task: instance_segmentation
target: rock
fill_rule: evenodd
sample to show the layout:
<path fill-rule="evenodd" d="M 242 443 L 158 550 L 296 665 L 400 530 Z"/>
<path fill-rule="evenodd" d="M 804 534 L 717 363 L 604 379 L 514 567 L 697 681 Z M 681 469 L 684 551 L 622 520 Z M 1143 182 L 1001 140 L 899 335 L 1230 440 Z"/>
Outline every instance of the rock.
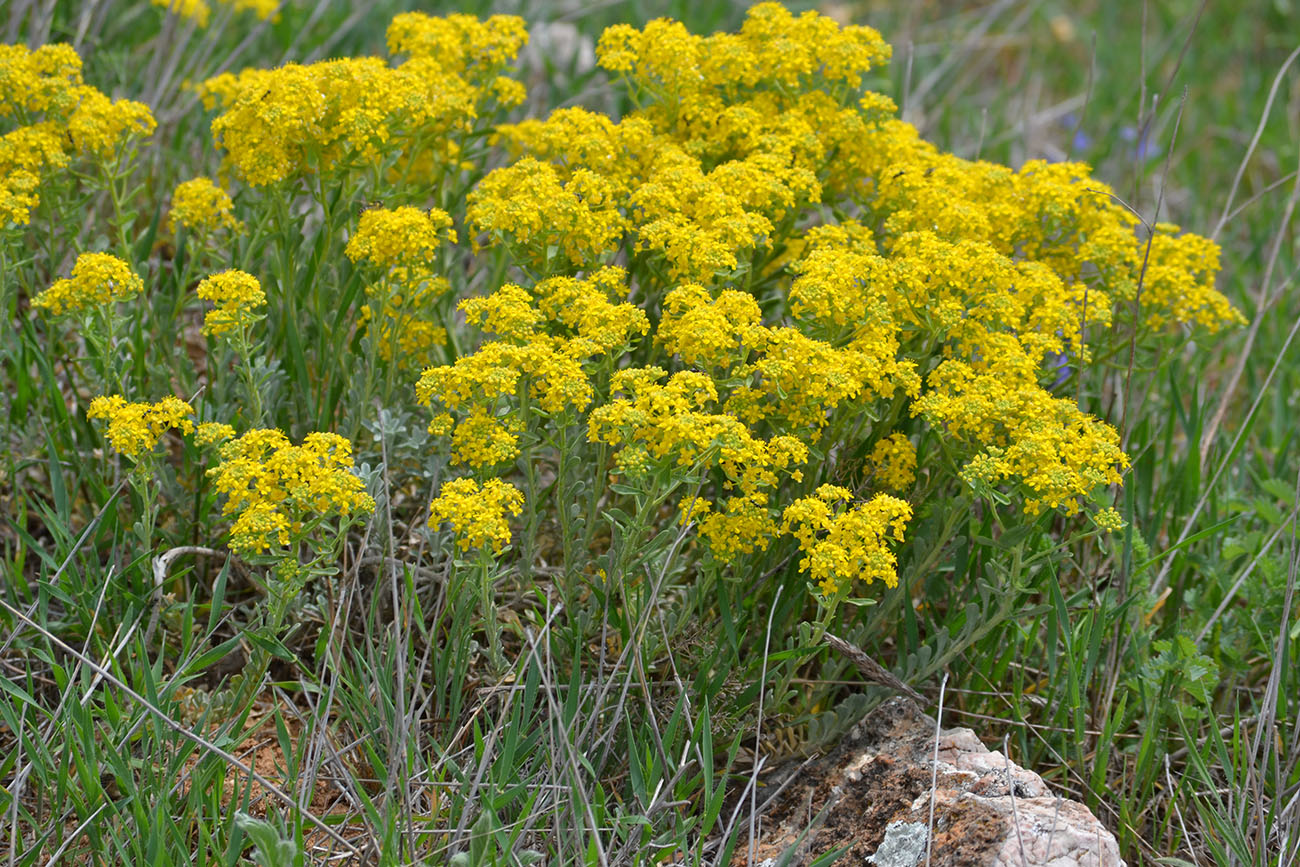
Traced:
<path fill-rule="evenodd" d="M 928 863 L 948 867 L 1124 867 L 1114 836 L 1082 805 L 1055 795 L 1038 775 L 1011 762 L 998 751 L 989 751 L 969 728 L 941 730 L 938 740 L 938 762 L 932 794 L 936 723 L 907 698 L 894 698 L 873 711 L 829 755 L 773 775 L 767 786 L 786 786 L 764 814 L 755 863 L 774 858 L 797 844 L 799 857 L 791 863 L 807 863 L 829 852 L 845 849 L 838 863 L 882 867 L 917 867 Z M 740 845 L 737 864 L 745 864 L 747 846 Z"/>
<path fill-rule="evenodd" d="M 914 867 L 924 859 L 928 834 L 926 823 L 893 821 L 887 825 L 884 838 L 874 854 L 867 857 L 867 862 L 882 867 Z"/>

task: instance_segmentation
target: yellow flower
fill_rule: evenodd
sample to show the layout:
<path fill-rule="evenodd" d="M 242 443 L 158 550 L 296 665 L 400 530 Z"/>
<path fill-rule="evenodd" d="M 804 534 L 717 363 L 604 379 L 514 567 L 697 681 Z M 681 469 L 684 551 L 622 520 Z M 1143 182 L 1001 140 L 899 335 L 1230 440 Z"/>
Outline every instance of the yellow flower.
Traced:
<path fill-rule="evenodd" d="M 439 18 L 416 12 L 398 14 L 388 28 L 387 39 L 390 54 L 404 53 L 416 58 L 433 58 L 452 71 L 463 73 L 472 70 L 482 75 L 493 72 L 515 58 L 520 50 L 529 41 L 523 18 L 507 15 L 494 15 L 483 22 L 471 15 L 455 14 Z"/>
<path fill-rule="evenodd" d="M 30 114 L 44 113 L 58 115 L 66 114 L 75 102 L 74 90 L 82 85 L 82 62 L 72 45 L 62 44 L 43 45 L 33 50 L 21 44 L 0 44 L 0 117 L 7 117 L 19 112 Z"/>
<path fill-rule="evenodd" d="M 229 5 L 237 12 L 251 11 L 259 20 L 267 20 L 273 15 L 280 4 L 280 0 L 219 0 L 224 4 Z"/>
<path fill-rule="evenodd" d="M 215 444 L 235 437 L 235 430 L 229 424 L 209 422 L 198 425 L 195 432 L 195 440 L 198 445 L 203 446 Z"/>
<path fill-rule="evenodd" d="M 365 492 L 362 480 L 352 471 L 352 447 L 350 441 L 334 433 L 309 433 L 300 445 L 294 445 L 280 430 L 254 429 L 219 446 L 220 463 L 207 471 L 217 493 L 227 497 L 222 514 L 233 517 L 230 544 L 231 550 L 243 554 L 258 554 L 275 547 L 287 547 L 306 522 L 334 517 L 348 519 L 374 511 L 374 500 Z"/>
<path fill-rule="evenodd" d="M 435 528 L 443 521 L 450 523 L 460 549 L 483 548 L 490 543 L 498 555 L 510 540 L 510 531 L 506 515 L 516 516 L 521 513 L 524 501 L 522 492 L 510 484 L 499 479 L 490 479 L 481 487 L 472 478 L 459 478 L 443 484 L 438 497 L 430 503 L 429 526 Z"/>
<path fill-rule="evenodd" d="M 143 282 L 126 262 L 110 254 L 100 253 L 83 253 L 78 258 L 73 268 L 71 277 L 58 280 L 32 300 L 33 306 L 49 310 L 52 314 L 77 313 L 109 306 L 137 295 L 143 291 Z"/>
<path fill-rule="evenodd" d="M 489 415 L 483 407 L 474 407 L 456 427 L 452 437 L 452 463 L 478 468 L 491 466 L 512 460 L 519 454 L 518 441 L 519 423 L 511 417 L 503 420 Z"/>
<path fill-rule="evenodd" d="M 890 542 L 901 542 L 912 513 L 908 503 L 888 495 L 878 494 L 870 501 L 843 510 L 836 504 L 853 499 L 846 489 L 824 484 L 812 496 L 799 499 L 785 509 L 781 531 L 794 533 L 804 554 L 799 570 L 809 573 L 826 597 L 836 596 L 858 579 L 869 584 L 879 579 L 891 588 L 897 585 L 896 557 L 888 546 Z"/>
<path fill-rule="evenodd" d="M 669 353 L 678 355 L 683 363 L 707 368 L 732 366 L 743 362 L 745 351 L 763 342 L 763 334 L 760 328 L 761 312 L 753 296 L 746 292 L 734 290 L 723 290 L 714 299 L 710 292 L 697 284 L 685 284 L 669 291 L 663 305 L 663 315 L 655 338 Z"/>
<path fill-rule="evenodd" d="M 203 28 L 207 26 L 211 12 L 211 6 L 204 0 L 150 0 L 153 6 L 166 8 L 170 12 L 182 18 L 193 21 L 198 28 Z"/>
<path fill-rule="evenodd" d="M 539 282 L 534 289 L 538 309 L 556 329 L 582 342 L 593 344 L 597 353 L 608 353 L 620 347 L 630 345 L 638 335 L 647 334 L 650 322 L 643 310 L 631 303 L 611 301 L 611 297 L 625 297 L 627 292 L 627 274 L 622 268 L 606 267 L 597 270 L 581 280 L 568 277 L 556 277 Z"/>
<path fill-rule="evenodd" d="M 233 203 L 229 195 L 209 178 L 197 177 L 177 185 L 173 195 L 168 229 L 174 234 L 182 226 L 190 232 L 208 233 L 223 229 L 239 230 L 241 224 L 232 215 Z"/>
<path fill-rule="evenodd" d="M 215 308 L 207 312 L 201 332 L 206 335 L 221 336 L 234 330 L 246 328 L 262 317 L 255 310 L 266 305 L 266 297 L 256 277 L 239 270 L 232 269 L 205 278 L 197 288 L 197 297 L 215 304 Z"/>
<path fill-rule="evenodd" d="M 441 246 L 457 241 L 451 218 L 446 212 L 436 209 L 425 211 L 409 206 L 390 210 L 377 208 L 368 209 L 363 213 L 357 230 L 347 245 L 345 253 L 354 262 L 365 260 L 382 269 L 404 268 L 425 273 L 431 267 Z"/>
<path fill-rule="evenodd" d="M 507 283 L 486 297 L 466 299 L 460 302 L 459 309 L 465 313 L 467 321 L 478 324 L 486 331 L 504 339 L 521 342 L 526 342 L 535 335 L 542 320 L 542 314 L 532 306 L 532 296 L 521 287 Z"/>
<path fill-rule="evenodd" d="M 194 412 L 189 403 L 172 396 L 167 397 L 156 403 L 128 403 L 121 395 L 97 396 L 91 403 L 87 412 L 87 419 L 100 419 L 108 422 L 107 438 L 115 450 L 128 457 L 135 459 L 152 450 L 164 433 L 174 428 L 188 434 L 194 430 L 189 416 Z"/>
<path fill-rule="evenodd" d="M 133 137 L 151 135 L 157 125 L 148 107 L 141 103 L 130 100 L 113 101 L 93 87 L 83 87 L 76 90 L 80 102 L 67 120 L 67 135 L 79 152 L 102 158 L 109 158 L 117 147 Z"/>
<path fill-rule="evenodd" d="M 491 92 L 499 104 L 504 107 L 514 107 L 522 104 L 527 96 L 526 88 L 520 81 L 503 76 L 498 76 L 492 81 Z"/>
<path fill-rule="evenodd" d="M 538 409 L 550 414 L 558 414 L 568 409 L 583 409 L 592 399 L 592 388 L 579 360 L 567 351 L 567 342 L 540 339 L 521 346 L 499 341 L 484 343 L 476 353 L 458 359 L 455 363 L 426 369 L 417 384 L 417 400 L 428 406 L 435 400 L 448 409 L 459 409 L 465 406 L 492 405 L 496 399 L 515 394 L 520 377 L 525 377 L 529 384 L 528 393 Z"/>
<path fill-rule="evenodd" d="M 870 463 L 874 468 L 877 480 L 887 488 L 896 492 L 904 492 L 915 482 L 917 461 L 915 448 L 906 436 L 898 432 L 877 442 L 870 457 Z"/>
<path fill-rule="evenodd" d="M 796 18 L 780 4 L 768 2 L 751 7 L 740 33 L 700 37 L 692 35 L 679 22 L 663 19 L 652 21 L 641 32 L 625 24 L 608 28 L 599 41 L 597 53 L 601 67 L 627 75 L 635 84 L 665 98 L 688 96 L 710 88 L 753 87 L 761 83 L 792 90 L 812 85 L 816 79 L 825 85 L 843 84 L 851 88 L 859 88 L 866 73 L 890 59 L 890 47 L 873 28 L 857 26 L 842 27 L 831 18 L 809 11 Z"/>
<path fill-rule="evenodd" d="M 1121 483 L 1120 471 L 1128 467 L 1129 459 L 1119 447 L 1119 435 L 1112 427 L 1080 411 L 1072 400 L 1057 399 L 1032 380 L 999 372 L 981 373 L 965 362 L 947 358 L 929 376 L 929 390 L 912 405 L 912 414 L 923 416 L 952 439 L 969 444 L 976 453 L 962 476 L 969 483 L 995 484 L 1002 479 L 1016 480 L 1026 495 L 1023 509 L 1032 515 L 1051 507 L 1072 515 L 1079 510 L 1081 501 L 1099 486 Z"/>
<path fill-rule="evenodd" d="M 1097 527 L 1108 533 L 1117 532 L 1125 527 L 1126 523 L 1118 511 L 1111 507 L 1107 507 L 1096 512 L 1092 517 L 1093 521 Z"/>
<path fill-rule="evenodd" d="M 578 169 L 566 182 L 555 167 L 528 157 L 510 166 L 492 170 L 468 196 L 467 222 L 477 231 L 515 244 L 532 264 L 545 264 L 558 252 L 576 267 L 595 263 L 614 251 L 621 241 L 626 222 L 619 210 L 615 188 L 598 173 Z"/>
<path fill-rule="evenodd" d="M 758 550 L 766 550 L 771 540 L 778 532 L 777 524 L 766 504 L 766 497 L 741 496 L 727 498 L 723 511 L 711 512 L 700 521 L 700 534 L 709 542 L 709 549 L 715 558 L 723 562 L 733 562 L 740 556 Z"/>
<path fill-rule="evenodd" d="M 227 154 L 228 164 L 254 187 L 275 183 L 304 174 L 351 170 L 434 148 L 441 163 L 456 165 L 454 157 L 468 133 L 484 128 L 491 115 L 520 97 L 520 87 L 500 78 L 501 71 L 527 39 L 520 19 L 499 15 L 484 23 L 464 14 L 435 19 L 416 12 L 395 17 L 389 31 L 390 49 L 410 56 L 394 66 L 379 58 L 351 58 L 218 75 L 197 88 L 206 108 L 221 110 L 211 125 L 214 137 Z M 237 0 L 236 4 L 263 13 L 265 0 Z"/>

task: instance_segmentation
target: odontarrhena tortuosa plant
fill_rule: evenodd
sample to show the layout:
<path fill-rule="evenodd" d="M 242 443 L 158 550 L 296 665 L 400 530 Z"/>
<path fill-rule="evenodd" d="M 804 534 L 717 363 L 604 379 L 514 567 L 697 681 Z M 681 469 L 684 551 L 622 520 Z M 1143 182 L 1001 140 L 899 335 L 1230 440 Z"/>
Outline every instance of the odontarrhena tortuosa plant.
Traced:
<path fill-rule="evenodd" d="M 876 31 L 767 3 L 752 7 L 740 32 L 697 36 L 670 19 L 607 29 L 598 46 L 599 61 L 635 107 L 618 119 L 575 106 L 497 129 L 516 161 L 490 172 L 468 196 L 467 236 L 512 277 L 460 305 L 483 335 L 475 350 L 425 370 L 416 387 L 451 466 L 469 475 L 463 494 L 490 483 L 518 485 L 523 494 L 514 572 L 527 577 L 536 563 L 557 563 L 571 589 L 595 573 L 628 585 L 661 573 L 687 580 L 754 582 L 773 573 L 804 576 L 824 629 L 845 600 L 861 601 L 869 584 L 896 585 L 938 568 L 975 513 L 989 518 L 998 538 L 1022 540 L 988 556 L 1015 559 L 1052 538 L 1116 530 L 1124 523 L 1110 503 L 1130 464 L 1115 426 L 1084 407 L 1100 406 L 1093 389 L 1127 360 L 1129 346 L 1156 347 L 1190 334 L 1207 335 L 1244 321 L 1214 286 L 1219 254 L 1213 242 L 1166 224 L 1147 226 L 1078 163 L 1029 162 L 1017 169 L 942 153 L 896 116 L 892 101 L 867 87 L 891 51 Z M 447 501 L 438 500 L 434 516 L 449 517 Z"/>
<path fill-rule="evenodd" d="M 505 122 L 527 96 L 511 67 L 529 37 L 519 17 L 397 15 L 387 31 L 390 58 L 350 58 L 221 74 L 198 85 L 223 162 L 213 176 L 186 179 L 172 192 L 165 231 L 187 255 L 166 265 L 130 255 L 124 219 L 106 237 L 114 252 L 85 252 L 33 305 L 83 316 L 94 393 L 116 394 L 91 407 L 125 455 L 147 455 L 163 429 L 189 426 L 189 407 L 127 404 L 126 368 L 115 360 L 122 310 L 141 293 L 144 267 L 171 268 L 191 316 L 203 301 L 211 367 L 194 384 L 237 396 L 239 409 L 195 403 L 194 415 L 241 426 L 199 425 L 212 464 L 197 496 L 219 500 L 233 552 L 277 576 L 263 624 L 274 633 L 304 580 L 334 567 L 353 521 L 374 508 L 352 462 L 385 467 L 384 522 L 423 541 L 382 555 L 433 559 L 465 588 L 494 670 L 503 673 L 529 621 L 563 606 L 580 625 L 618 611 L 618 643 L 658 642 L 643 615 L 670 600 L 702 619 L 729 617 L 707 589 L 725 585 L 755 607 L 798 598 L 797 618 L 820 630 L 862 618 L 861 606 L 882 597 L 904 611 L 936 576 L 957 581 L 956 557 L 1007 577 L 1125 525 L 1115 498 L 1129 468 L 1112 401 L 1134 356 L 1157 363 L 1174 343 L 1207 337 L 1244 319 L 1215 288 L 1219 250 L 1211 240 L 1136 216 L 1080 163 L 1030 161 L 1018 168 L 956 157 L 924 141 L 877 88 L 891 49 L 875 30 L 765 3 L 751 7 L 739 32 L 698 36 L 671 19 L 607 29 L 595 54 L 627 109 L 619 117 L 576 106 Z M 86 195 L 78 184 L 45 185 L 79 161 L 102 161 L 98 192 L 123 205 L 122 167 L 153 122 L 145 108 L 86 90 L 75 54 L 50 46 L 0 55 L 29 95 L 0 103 L 0 121 L 19 123 L 0 140 L 0 243 L 7 256 L 33 208 Z"/>

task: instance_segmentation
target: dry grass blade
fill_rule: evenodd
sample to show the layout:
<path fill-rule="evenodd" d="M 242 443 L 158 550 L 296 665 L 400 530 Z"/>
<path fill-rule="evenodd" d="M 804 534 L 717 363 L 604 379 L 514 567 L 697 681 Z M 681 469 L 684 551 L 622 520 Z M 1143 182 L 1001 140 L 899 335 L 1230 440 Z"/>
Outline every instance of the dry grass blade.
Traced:
<path fill-rule="evenodd" d="M 914 689 L 899 679 L 860 649 L 841 638 L 827 632 L 823 638 L 826 644 L 849 658 L 867 680 L 900 692 L 923 706 L 928 705 L 928 700 Z"/>

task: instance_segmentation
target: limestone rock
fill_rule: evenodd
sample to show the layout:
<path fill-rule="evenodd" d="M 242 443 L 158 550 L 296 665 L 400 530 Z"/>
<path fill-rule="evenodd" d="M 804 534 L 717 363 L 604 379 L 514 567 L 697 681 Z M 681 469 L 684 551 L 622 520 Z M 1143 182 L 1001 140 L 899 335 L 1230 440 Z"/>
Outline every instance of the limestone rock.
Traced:
<path fill-rule="evenodd" d="M 989 751 L 971 730 L 958 727 L 940 732 L 936 783 L 933 789 L 933 824 L 930 820 L 936 724 L 909 699 L 896 697 L 874 711 L 829 755 L 773 776 L 768 786 L 788 784 L 764 816 L 755 863 L 775 858 L 797 844 L 799 857 L 792 863 L 807 863 L 830 851 L 847 849 L 838 863 L 879 867 L 917 867 L 928 863 L 948 867 L 1124 867 L 1114 836 L 1082 805 L 1055 795 L 1037 774 L 1018 766 L 997 751 Z M 745 863 L 747 846 L 741 845 L 738 863 Z M 812 830 L 800 837 L 816 815 Z"/>

